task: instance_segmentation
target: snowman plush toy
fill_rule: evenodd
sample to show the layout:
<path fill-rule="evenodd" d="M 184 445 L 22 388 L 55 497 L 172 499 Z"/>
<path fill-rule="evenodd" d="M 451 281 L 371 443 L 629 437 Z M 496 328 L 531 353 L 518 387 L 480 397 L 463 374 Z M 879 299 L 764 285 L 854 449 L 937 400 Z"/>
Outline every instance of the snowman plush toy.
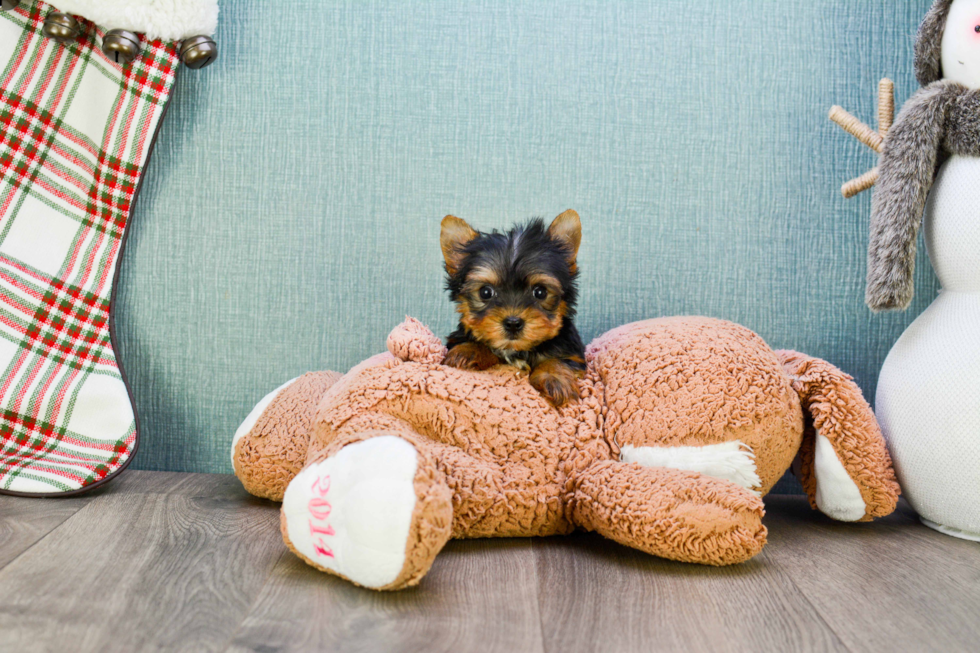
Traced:
<path fill-rule="evenodd" d="M 911 325 L 894 346 L 881 369 L 875 409 L 889 444 L 903 493 L 926 525 L 956 537 L 980 541 L 980 0 L 936 0 L 920 27 L 915 48 L 915 71 L 923 88 L 908 100 L 885 139 L 879 168 L 880 176 L 873 199 L 866 302 L 874 311 L 907 309 L 912 297 L 917 233 L 922 223 L 930 259 L 943 288 L 938 298 Z"/>

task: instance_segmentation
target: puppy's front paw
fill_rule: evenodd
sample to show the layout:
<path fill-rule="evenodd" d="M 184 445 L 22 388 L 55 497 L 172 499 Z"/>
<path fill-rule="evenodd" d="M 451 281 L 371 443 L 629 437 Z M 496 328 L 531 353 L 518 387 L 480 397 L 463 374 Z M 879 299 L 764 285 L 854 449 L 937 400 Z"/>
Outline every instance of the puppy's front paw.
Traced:
<path fill-rule="evenodd" d="M 478 343 L 468 342 L 457 345 L 450 350 L 443 362 L 444 365 L 460 369 L 479 371 L 488 369 L 500 363 L 498 357 L 487 347 Z"/>
<path fill-rule="evenodd" d="M 581 373 L 559 360 L 548 360 L 535 367 L 530 376 L 529 380 L 532 386 L 540 392 L 554 407 L 559 408 L 565 404 L 579 399 L 578 382 Z"/>

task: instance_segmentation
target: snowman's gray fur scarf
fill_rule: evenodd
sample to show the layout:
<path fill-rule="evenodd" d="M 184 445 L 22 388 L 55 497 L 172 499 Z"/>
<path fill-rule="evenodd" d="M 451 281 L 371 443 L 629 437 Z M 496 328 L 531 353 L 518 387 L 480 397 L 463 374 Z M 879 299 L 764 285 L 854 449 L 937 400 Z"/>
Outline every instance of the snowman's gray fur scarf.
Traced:
<path fill-rule="evenodd" d="M 916 242 L 928 194 L 931 189 L 938 167 L 949 155 L 980 156 L 980 92 L 969 90 L 957 83 L 940 80 L 919 91 L 906 103 L 886 137 L 879 167 L 880 175 L 872 201 L 871 235 L 869 245 L 866 302 L 875 311 L 907 308 L 913 297 L 913 277 L 916 254 Z"/>
<path fill-rule="evenodd" d="M 936 0 L 920 26 L 915 47 L 915 66 L 917 78 L 924 87 L 905 104 L 885 140 L 879 168 L 880 175 L 872 202 L 871 234 L 869 243 L 866 302 L 875 311 L 907 309 L 914 294 L 913 276 L 916 256 L 916 242 L 927 197 L 940 164 L 950 155 L 980 156 L 980 92 L 970 90 L 959 84 L 942 79 L 941 52 L 943 33 L 953 0 Z"/>

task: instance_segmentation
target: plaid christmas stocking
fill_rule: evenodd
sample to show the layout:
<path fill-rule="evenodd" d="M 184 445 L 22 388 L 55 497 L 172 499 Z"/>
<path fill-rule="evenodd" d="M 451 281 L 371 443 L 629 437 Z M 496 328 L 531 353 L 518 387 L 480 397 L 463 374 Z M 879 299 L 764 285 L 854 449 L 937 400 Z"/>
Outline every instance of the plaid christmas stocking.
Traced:
<path fill-rule="evenodd" d="M 141 52 L 134 62 L 122 66 L 103 54 L 100 45 L 106 30 L 78 16 L 81 36 L 66 46 L 43 36 L 42 24 L 52 7 L 42 2 L 22 1 L 15 9 L 0 13 L 0 416 L 0 493 L 39 495 L 86 490 L 125 468 L 137 448 L 137 424 L 129 392 L 112 345 L 111 304 L 113 285 L 136 192 L 173 83 L 178 59 L 177 42 L 141 38 Z"/>

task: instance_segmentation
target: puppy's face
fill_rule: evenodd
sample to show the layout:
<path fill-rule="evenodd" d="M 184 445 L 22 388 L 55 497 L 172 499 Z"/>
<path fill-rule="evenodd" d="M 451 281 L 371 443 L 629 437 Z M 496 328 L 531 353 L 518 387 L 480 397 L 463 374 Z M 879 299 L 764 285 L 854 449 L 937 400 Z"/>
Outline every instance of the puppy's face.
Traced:
<path fill-rule="evenodd" d="M 528 351 L 557 336 L 565 320 L 573 317 L 576 294 L 576 257 L 581 236 L 580 220 L 574 210 L 561 214 L 546 230 L 541 220 L 533 220 L 504 234 L 495 232 L 488 234 L 478 233 L 460 219 L 448 215 L 442 222 L 441 242 L 448 276 L 447 287 L 461 317 L 461 323 L 480 341 L 500 353 Z"/>

